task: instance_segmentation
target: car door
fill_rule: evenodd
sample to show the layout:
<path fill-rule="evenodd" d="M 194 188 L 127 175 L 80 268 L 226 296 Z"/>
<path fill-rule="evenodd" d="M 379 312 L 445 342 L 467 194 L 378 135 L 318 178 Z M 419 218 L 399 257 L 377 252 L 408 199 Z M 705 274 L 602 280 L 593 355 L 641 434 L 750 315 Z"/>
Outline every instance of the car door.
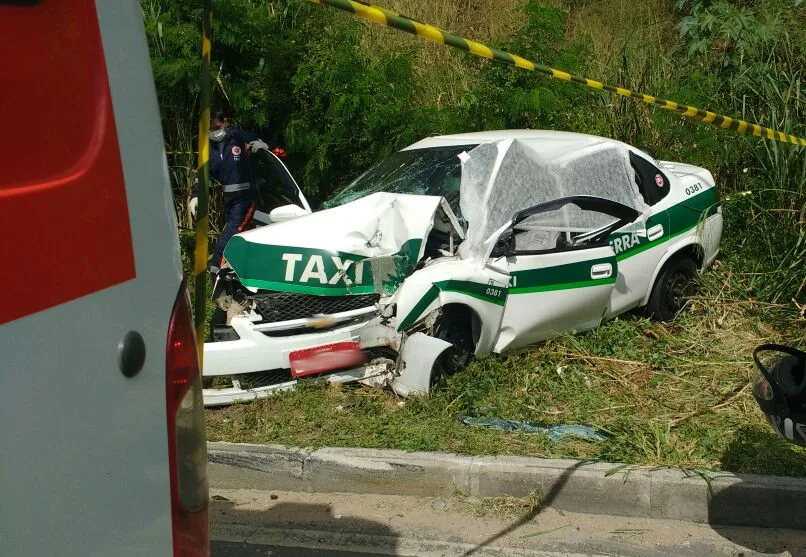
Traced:
<path fill-rule="evenodd" d="M 629 156 L 639 190 L 650 210 L 644 215 L 613 232 L 610 237 L 610 243 L 616 253 L 619 265 L 619 271 L 607 315 L 609 317 L 618 315 L 641 304 L 652 285 L 650 283 L 655 270 L 666 252 L 667 241 L 670 237 L 668 212 L 669 198 L 670 182 L 665 173 L 643 155 L 630 151 Z"/>
<path fill-rule="evenodd" d="M 576 196 L 546 203 L 521 212 L 513 218 L 512 223 L 502 234 L 493 253 L 493 266 L 507 269 L 510 276 L 509 293 L 495 350 L 499 352 L 520 347 L 549 338 L 565 331 L 583 331 L 598 326 L 607 309 L 618 273 L 618 264 L 615 252 L 607 240 L 611 232 L 637 217 L 637 211 L 614 202 L 586 196 Z"/>
<path fill-rule="evenodd" d="M 303 192 L 284 163 L 275 153 L 268 151 L 259 151 L 256 155 L 256 169 L 257 203 L 254 218 L 258 225 L 266 225 L 272 222 L 269 216 L 272 210 L 283 206 L 294 205 L 309 213 L 311 212 L 311 207 Z"/>

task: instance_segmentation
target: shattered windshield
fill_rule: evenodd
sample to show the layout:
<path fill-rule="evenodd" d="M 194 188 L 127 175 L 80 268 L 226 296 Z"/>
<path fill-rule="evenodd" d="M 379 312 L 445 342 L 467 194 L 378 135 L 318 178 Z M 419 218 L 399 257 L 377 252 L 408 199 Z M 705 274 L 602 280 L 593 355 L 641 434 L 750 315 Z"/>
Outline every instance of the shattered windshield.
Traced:
<path fill-rule="evenodd" d="M 401 151 L 395 153 L 378 162 L 329 201 L 323 203 L 323 208 L 335 207 L 378 192 L 440 196 L 445 197 L 457 217 L 461 218 L 459 203 L 461 176 L 461 162 L 457 155 L 463 152 L 472 150 L 477 145 L 469 144 L 460 146 L 438 147 Z"/>

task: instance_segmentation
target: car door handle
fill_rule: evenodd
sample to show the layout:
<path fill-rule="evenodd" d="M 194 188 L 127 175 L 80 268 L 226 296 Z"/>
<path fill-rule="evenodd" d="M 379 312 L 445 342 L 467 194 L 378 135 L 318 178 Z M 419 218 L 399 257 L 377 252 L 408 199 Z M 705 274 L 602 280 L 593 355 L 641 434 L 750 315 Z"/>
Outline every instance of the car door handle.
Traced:
<path fill-rule="evenodd" d="M 647 230 L 647 237 L 649 241 L 653 241 L 660 238 L 664 235 L 664 229 L 662 224 L 659 224 L 652 227 Z"/>
<path fill-rule="evenodd" d="M 592 266 L 591 271 L 591 279 L 597 279 L 608 278 L 612 276 L 613 269 L 612 264 L 608 263 L 603 263 Z"/>

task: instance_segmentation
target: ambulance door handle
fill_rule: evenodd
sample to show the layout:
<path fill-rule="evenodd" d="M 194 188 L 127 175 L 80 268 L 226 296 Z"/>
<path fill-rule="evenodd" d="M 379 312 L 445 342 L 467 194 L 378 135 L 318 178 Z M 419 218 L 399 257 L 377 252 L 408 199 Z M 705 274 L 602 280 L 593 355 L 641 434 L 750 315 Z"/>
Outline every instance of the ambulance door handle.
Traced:
<path fill-rule="evenodd" d="M 608 278 L 612 276 L 613 269 L 612 264 L 608 263 L 603 263 L 592 266 L 591 271 L 591 279 L 599 279 Z"/>
<path fill-rule="evenodd" d="M 660 238 L 664 235 L 664 229 L 662 224 L 659 224 L 652 227 L 647 230 L 647 237 L 649 241 L 653 241 Z"/>
<path fill-rule="evenodd" d="M 145 342 L 141 334 L 136 331 L 129 331 L 123 337 L 119 343 L 118 348 L 118 365 L 121 372 L 126 378 L 131 378 L 137 375 L 143 368 L 145 362 L 146 352 Z"/>

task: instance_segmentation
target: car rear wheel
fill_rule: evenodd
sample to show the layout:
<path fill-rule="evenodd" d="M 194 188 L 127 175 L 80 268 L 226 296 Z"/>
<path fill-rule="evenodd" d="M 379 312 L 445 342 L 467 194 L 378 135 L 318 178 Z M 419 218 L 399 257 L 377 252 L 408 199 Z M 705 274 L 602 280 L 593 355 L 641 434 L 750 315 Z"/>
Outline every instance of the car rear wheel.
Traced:
<path fill-rule="evenodd" d="M 694 277 L 696 273 L 696 265 L 690 258 L 680 258 L 667 263 L 662 270 L 653 288 L 647 308 L 649 315 L 661 321 L 671 321 L 684 307 L 688 299 L 695 291 Z"/>

